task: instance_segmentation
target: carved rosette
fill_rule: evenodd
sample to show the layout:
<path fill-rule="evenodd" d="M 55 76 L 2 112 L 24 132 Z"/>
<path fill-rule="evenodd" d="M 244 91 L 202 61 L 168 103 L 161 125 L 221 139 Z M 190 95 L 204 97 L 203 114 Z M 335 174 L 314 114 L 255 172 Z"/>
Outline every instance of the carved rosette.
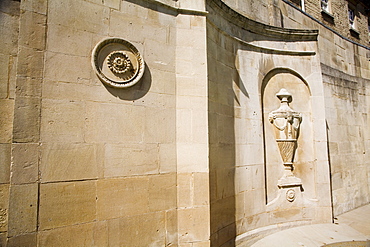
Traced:
<path fill-rule="evenodd" d="M 296 196 L 294 189 L 288 189 L 286 193 L 286 198 L 289 202 L 293 202 L 295 200 Z"/>
<path fill-rule="evenodd" d="M 97 44 L 92 53 L 92 65 L 96 74 L 102 82 L 108 86 L 119 88 L 124 88 L 132 86 L 139 82 L 143 75 L 145 67 L 145 64 L 143 59 L 137 48 L 127 41 L 119 38 L 108 38 Z"/>
<path fill-rule="evenodd" d="M 271 112 L 269 115 L 269 120 L 275 128 L 275 135 L 279 150 L 283 161 L 284 169 L 284 173 L 283 177 L 279 180 L 278 184 L 279 188 L 301 185 L 301 180 L 293 175 L 293 164 L 295 152 L 297 148 L 297 140 L 299 133 L 300 124 L 302 120 L 301 114 L 295 111 L 289 107 L 289 103 L 292 99 L 292 95 L 285 89 L 283 88 L 275 95 L 280 99 L 281 103 L 280 107 L 276 110 Z"/>

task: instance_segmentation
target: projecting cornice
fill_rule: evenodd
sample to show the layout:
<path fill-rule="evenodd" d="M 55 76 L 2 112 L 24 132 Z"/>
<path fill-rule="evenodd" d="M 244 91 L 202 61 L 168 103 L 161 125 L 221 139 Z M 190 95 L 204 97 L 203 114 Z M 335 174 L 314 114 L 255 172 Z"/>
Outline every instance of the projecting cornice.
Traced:
<path fill-rule="evenodd" d="M 217 12 L 221 12 L 221 14 L 226 20 L 235 25 L 247 31 L 257 34 L 277 39 L 291 41 L 316 41 L 318 36 L 318 30 L 287 29 L 268 25 L 258 22 L 248 18 L 242 14 L 235 10 L 230 7 L 221 0 L 209 0 L 208 5 Z"/>

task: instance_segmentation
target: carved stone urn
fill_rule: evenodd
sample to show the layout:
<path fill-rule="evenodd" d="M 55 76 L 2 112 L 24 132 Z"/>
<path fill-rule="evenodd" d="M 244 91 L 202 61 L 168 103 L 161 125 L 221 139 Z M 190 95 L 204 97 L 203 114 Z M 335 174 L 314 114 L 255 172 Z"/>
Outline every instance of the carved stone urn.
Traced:
<path fill-rule="evenodd" d="M 283 161 L 284 168 L 284 172 L 283 176 L 279 179 L 278 184 L 278 188 L 284 188 L 302 185 L 301 179 L 294 176 L 293 171 L 294 167 L 293 166 L 294 158 L 297 147 L 297 139 L 299 135 L 299 130 L 302 119 L 301 113 L 297 112 L 290 108 L 289 104 L 292 100 L 292 95 L 285 89 L 283 88 L 275 95 L 280 99 L 281 103 L 280 107 L 276 110 L 272 111 L 269 115 L 269 121 L 273 124 L 274 128 L 276 141 Z"/>

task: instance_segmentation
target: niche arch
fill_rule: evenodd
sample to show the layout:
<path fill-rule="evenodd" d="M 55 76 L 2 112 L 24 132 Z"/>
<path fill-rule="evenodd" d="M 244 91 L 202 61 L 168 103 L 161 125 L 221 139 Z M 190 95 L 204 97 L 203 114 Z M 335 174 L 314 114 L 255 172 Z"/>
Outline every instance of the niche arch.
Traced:
<path fill-rule="evenodd" d="M 313 128 L 312 120 L 313 122 L 311 103 L 312 97 L 310 88 L 308 82 L 297 72 L 289 68 L 283 68 L 279 67 L 271 70 L 264 76 L 261 86 L 261 93 L 263 129 L 264 157 L 265 179 L 266 204 L 274 203 L 282 193 L 282 189 L 278 187 L 278 180 L 283 176 L 284 168 L 282 159 L 274 133 L 274 129 L 272 125 L 269 121 L 269 113 L 279 108 L 280 104 L 280 100 L 275 96 L 283 87 L 292 94 L 292 99 L 289 105 L 293 110 L 302 113 L 302 119 L 297 146 L 294 157 L 294 167 L 293 174 L 302 181 L 301 193 L 309 198 L 316 198 L 315 191 L 315 164 Z M 297 195 L 297 198 L 303 198 L 303 195 Z"/>

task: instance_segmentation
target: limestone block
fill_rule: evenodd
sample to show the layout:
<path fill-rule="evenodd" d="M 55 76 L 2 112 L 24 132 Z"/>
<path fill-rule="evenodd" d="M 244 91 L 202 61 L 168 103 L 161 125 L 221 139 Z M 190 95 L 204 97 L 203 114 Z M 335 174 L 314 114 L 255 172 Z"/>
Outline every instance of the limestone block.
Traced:
<path fill-rule="evenodd" d="M 40 106 L 38 98 L 29 98 L 19 97 L 16 102 L 14 117 L 14 130 L 10 129 L 9 130 L 13 131 L 14 140 L 18 142 L 28 142 L 37 141 L 39 137 L 38 133 L 39 123 L 39 108 Z"/>
<path fill-rule="evenodd" d="M 235 219 L 238 220 L 242 219 L 243 218 L 247 215 L 248 215 L 248 212 L 245 212 L 244 208 L 245 206 L 245 193 L 242 192 L 235 195 Z"/>
<path fill-rule="evenodd" d="M 17 80 L 16 72 L 17 74 L 17 67 L 18 61 L 17 56 L 14 56 L 12 55 L 9 60 L 9 69 L 8 94 L 8 98 L 13 99 L 15 98 L 16 78 Z"/>
<path fill-rule="evenodd" d="M 22 11 L 20 17 L 19 43 L 19 45 L 30 48 L 33 48 L 37 50 L 44 50 L 45 44 L 46 15 L 33 12 L 29 11 Z"/>
<path fill-rule="evenodd" d="M 234 195 L 235 187 L 235 172 L 234 168 L 224 168 L 226 169 L 221 169 L 217 170 L 217 197 L 219 199 L 226 198 Z"/>
<path fill-rule="evenodd" d="M 72 28 L 73 27 L 58 25 L 48 25 L 48 37 L 47 50 L 52 52 L 78 56 L 85 57 L 90 55 L 93 46 L 92 41 L 92 36 L 91 32 L 89 32 Z M 76 61 L 75 63 L 75 64 L 79 61 Z"/>
<path fill-rule="evenodd" d="M 8 239 L 7 247 L 20 247 L 18 246 L 27 247 L 32 247 L 37 246 L 37 234 L 35 233 L 29 233 L 31 234 L 27 234 L 15 236 Z"/>
<path fill-rule="evenodd" d="M 23 46 L 19 46 L 18 61 L 17 75 L 20 76 L 26 76 L 39 78 L 43 76 L 44 62 L 44 52 L 42 51 L 37 51 L 32 48 L 25 47 Z"/>
<path fill-rule="evenodd" d="M 42 182 L 65 181 L 68 180 L 77 180 L 98 178 L 102 176 L 102 170 L 104 159 L 104 150 L 103 145 L 80 143 L 76 144 L 70 143 L 46 143 L 42 145 L 40 171 Z"/>
<path fill-rule="evenodd" d="M 166 234 L 166 246 L 176 246 L 178 243 L 178 230 L 177 232 L 178 226 L 177 213 L 177 209 L 172 209 L 174 210 L 169 210 L 165 212 L 165 216 Z"/>
<path fill-rule="evenodd" d="M 264 162 L 263 159 L 263 148 L 264 148 L 262 143 L 253 143 L 249 144 L 240 144 L 236 145 L 236 163 L 242 165 L 250 165 L 261 164 Z"/>
<path fill-rule="evenodd" d="M 41 14 L 46 14 L 47 8 L 47 1 L 45 0 L 27 0 L 23 2 L 21 2 L 20 8 L 23 10 L 30 11 Z"/>
<path fill-rule="evenodd" d="M 10 143 L 12 138 L 13 126 L 13 116 L 14 104 L 14 100 L 0 100 L 0 117 L 1 115 L 0 122 L 0 143 Z"/>
<path fill-rule="evenodd" d="M 217 126 L 221 126 L 218 128 L 218 142 L 223 143 L 227 143 L 231 144 L 235 142 L 234 139 L 233 129 L 234 123 L 233 124 L 234 120 L 233 117 L 225 115 L 218 115 L 217 118 Z M 250 131 L 248 139 L 251 140 L 257 140 L 251 138 L 256 137 L 254 133 Z M 222 126 L 226 126 L 224 127 L 220 127 Z"/>
<path fill-rule="evenodd" d="M 191 20 L 190 19 L 191 23 L 191 28 L 194 29 L 198 29 L 198 28 L 202 30 L 206 27 L 206 18 L 202 17 L 204 16 L 199 16 L 193 15 L 195 16 L 190 16 Z"/>
<path fill-rule="evenodd" d="M 331 203 L 331 198 L 329 188 L 330 185 L 327 183 L 318 183 L 317 185 L 316 183 L 317 189 L 317 197 L 319 200 L 319 206 L 326 207 L 330 207 Z"/>
<path fill-rule="evenodd" d="M 238 193 L 252 189 L 252 177 L 253 179 L 252 172 L 252 167 L 248 166 L 244 166 L 240 167 L 237 167 L 235 170 L 235 177 L 236 193 Z"/>
<path fill-rule="evenodd" d="M 169 45 L 165 43 L 161 43 L 157 41 L 153 40 L 147 39 L 144 44 L 144 54 L 143 54 L 145 61 L 149 64 L 151 64 L 151 68 L 157 69 L 160 70 L 173 72 L 175 71 L 175 67 L 176 59 L 174 59 L 175 55 L 175 47 L 171 45 Z"/>
<path fill-rule="evenodd" d="M 121 2 L 121 12 L 126 13 L 130 16 L 133 17 L 139 17 L 143 19 L 149 19 L 153 21 L 159 22 L 159 16 L 163 16 L 158 12 L 160 11 L 151 10 L 145 6 L 144 6 L 126 1 Z M 166 15 L 162 15 L 164 16 L 172 20 L 173 20 L 173 16 Z M 167 23 L 162 23 L 165 24 Z"/>
<path fill-rule="evenodd" d="M 199 80 L 196 78 L 188 75 L 186 76 L 178 76 L 176 77 L 178 93 L 180 95 L 199 96 L 205 96 L 207 93 L 207 88 L 205 83 L 203 84 L 199 83 Z"/>
<path fill-rule="evenodd" d="M 89 2 L 98 4 L 102 5 L 104 1 L 105 0 L 85 0 L 83 1 L 88 1 Z"/>
<path fill-rule="evenodd" d="M 148 177 L 136 177 L 132 178 L 108 179 L 98 180 L 97 195 L 97 217 L 102 220 L 107 219 L 137 215 L 148 213 L 149 197 L 148 191 L 149 181 Z"/>
<path fill-rule="evenodd" d="M 134 142 L 141 142 L 143 137 L 145 118 L 145 108 L 140 106 L 133 107 L 125 104 L 106 104 L 91 102 L 87 102 L 86 109 L 87 112 L 86 117 L 86 127 L 85 138 L 87 142 L 114 142 L 118 143 L 123 142 L 127 143 Z"/>
<path fill-rule="evenodd" d="M 209 220 L 210 218 L 209 213 L 209 209 L 206 205 L 202 207 L 183 209 L 178 209 L 179 237 L 179 243 L 185 242 L 202 241 L 206 241 L 209 237 Z"/>
<path fill-rule="evenodd" d="M 63 100 L 84 101 L 109 102 L 121 102 L 120 98 L 113 97 L 106 88 L 102 86 L 100 80 L 98 85 L 88 85 L 90 84 L 89 80 L 85 79 L 79 79 L 77 83 L 63 82 L 59 82 L 48 80 L 44 80 L 42 85 L 43 89 L 43 98 Z"/>
<path fill-rule="evenodd" d="M 107 34 L 108 29 L 109 17 L 109 8 L 101 5 L 99 5 L 84 1 L 64 0 L 63 1 L 57 0 L 52 0 L 48 2 L 48 23 L 53 24 L 59 24 L 65 26 L 73 27 L 73 28 L 90 32 L 100 34 Z"/>
<path fill-rule="evenodd" d="M 9 76 L 9 56 L 7 55 L 0 54 L 0 98 L 3 99 L 7 98 L 8 97 L 9 79 L 8 74 Z"/>
<path fill-rule="evenodd" d="M 156 211 L 170 210 L 171 209 L 176 208 L 177 186 L 176 176 L 175 172 L 170 174 L 167 174 L 151 176 L 149 178 L 149 187 L 148 191 L 149 195 L 149 209 L 151 212 Z"/>
<path fill-rule="evenodd" d="M 138 100 L 134 101 L 134 106 L 143 106 L 153 108 L 157 108 L 157 110 L 159 110 L 158 108 L 164 109 L 165 108 L 175 108 L 176 101 L 174 96 L 172 95 L 160 93 L 152 93 L 150 92 L 148 93 Z M 166 110 L 170 111 L 172 110 L 168 109 Z"/>
<path fill-rule="evenodd" d="M 193 116 L 196 116 L 192 118 L 192 142 L 197 143 L 208 144 L 208 121 L 207 115 L 208 115 L 207 111 L 206 111 L 202 109 L 198 110 L 194 110 L 193 112 Z"/>
<path fill-rule="evenodd" d="M 119 10 L 120 8 L 120 6 L 121 0 L 104 0 L 104 4 L 109 7 L 112 8 Z"/>
<path fill-rule="evenodd" d="M 5 13 L 10 15 L 14 15 L 18 16 L 19 14 L 19 6 L 20 4 L 16 2 L 1 2 L 0 5 L 0 12 Z"/>
<path fill-rule="evenodd" d="M 193 178 L 192 173 L 178 173 L 177 178 L 177 187 L 178 192 L 177 203 L 179 208 L 183 208 L 190 207 L 193 205 L 193 195 L 194 189 Z"/>
<path fill-rule="evenodd" d="M 8 220 L 9 202 L 9 184 L 1 184 L 0 187 L 0 232 L 7 231 L 8 227 Z"/>
<path fill-rule="evenodd" d="M 178 167 L 178 173 L 195 172 L 208 172 L 208 146 L 205 144 L 178 143 L 177 147 Z"/>
<path fill-rule="evenodd" d="M 41 184 L 40 189 L 39 223 L 40 230 L 50 229 L 58 227 L 81 223 L 90 222 L 96 219 L 96 181 L 83 181 L 79 182 L 66 182 L 45 184 Z"/>
<path fill-rule="evenodd" d="M 10 173 L 11 155 L 11 144 L 0 144 L 0 184 L 5 183 L 9 183 L 10 177 Z"/>
<path fill-rule="evenodd" d="M 330 207 L 317 207 L 315 210 L 315 219 L 319 219 L 317 220 L 321 222 L 331 223 L 332 219 L 332 208 Z"/>
<path fill-rule="evenodd" d="M 36 231 L 37 223 L 37 214 L 38 192 L 38 186 L 35 182 L 35 184 L 15 185 L 11 185 L 10 189 L 10 193 L 8 227 L 8 236 L 10 237 Z"/>
<path fill-rule="evenodd" d="M 271 213 L 270 217 L 272 225 L 273 224 L 277 224 L 279 223 L 299 220 L 303 217 L 302 214 L 302 209 L 298 208 L 288 208 L 290 209 L 285 209 L 276 211 Z"/>
<path fill-rule="evenodd" d="M 230 144 L 215 144 L 210 147 L 211 153 L 210 157 L 211 163 L 210 169 L 219 170 L 217 169 L 229 168 L 233 168 L 234 166 L 235 160 L 234 145 Z"/>
<path fill-rule="evenodd" d="M 211 215 L 212 219 L 214 219 L 213 227 L 219 229 L 229 225 L 235 222 L 235 200 L 234 196 L 229 198 L 215 201 L 212 202 L 211 207 L 212 208 Z"/>
<path fill-rule="evenodd" d="M 248 212 L 248 215 L 255 215 L 261 213 L 265 211 L 265 202 L 266 200 L 265 195 L 265 191 L 264 189 L 260 189 L 258 190 L 254 190 L 245 192 L 245 212 Z"/>
<path fill-rule="evenodd" d="M 57 247 L 64 246 L 90 246 L 95 247 L 104 246 L 108 246 L 108 228 L 106 222 L 95 222 L 93 223 L 81 224 L 77 225 L 64 227 L 50 230 L 46 231 L 41 231 L 39 234 L 39 238 L 38 242 L 39 246 Z"/>
<path fill-rule="evenodd" d="M 1 34 L 2 38 L 0 48 L 0 53 L 3 54 L 8 54 L 17 55 L 18 45 L 17 47 L 18 39 L 19 17 L 19 3 L 15 3 L 14 5 L 15 9 L 11 10 L 10 9 L 11 15 L 5 14 L 1 14 L 1 19 L 0 26 Z M 3 2 L 3 1 L 0 3 L 2 7 L 5 7 L 1 4 L 6 3 L 10 3 L 8 2 Z"/>
<path fill-rule="evenodd" d="M 209 203 L 209 174 L 207 173 L 195 173 L 193 174 L 194 178 L 194 201 L 193 201 L 195 206 L 201 206 L 208 205 Z"/>
<path fill-rule="evenodd" d="M 179 243 L 179 245 L 177 246 L 182 247 L 192 247 L 193 245 L 193 243 L 189 242 L 191 243 Z"/>
<path fill-rule="evenodd" d="M 179 14 L 181 15 L 177 15 L 176 20 L 176 26 L 177 28 L 190 29 L 191 27 L 191 16 L 189 15 L 185 15 Z"/>
<path fill-rule="evenodd" d="M 17 96 L 26 97 L 40 97 L 41 95 L 41 90 L 42 80 L 41 78 L 21 77 L 17 77 L 16 82 L 16 89 Z"/>
<path fill-rule="evenodd" d="M 74 56 L 65 54 L 50 52 L 46 52 L 45 73 L 45 78 L 55 81 L 73 82 L 77 82 L 78 78 L 90 78 L 90 74 L 92 69 L 90 59 L 88 56 Z M 78 69 L 75 67 L 78 66 Z"/>
<path fill-rule="evenodd" d="M 145 124 L 144 141 L 148 143 L 174 143 L 176 136 L 176 125 L 175 127 L 176 119 L 176 112 L 174 108 L 166 108 L 169 106 L 165 105 L 164 107 L 156 108 L 146 107 L 145 112 Z"/>
<path fill-rule="evenodd" d="M 109 237 L 109 245 L 114 246 L 165 246 L 166 239 L 165 216 L 165 212 L 155 212 L 157 213 L 152 213 L 123 218 L 108 220 Z M 117 234 L 118 231 L 121 234 Z"/>
<path fill-rule="evenodd" d="M 150 71 L 152 80 L 152 84 L 150 90 L 150 92 L 165 94 L 169 94 L 174 95 L 176 92 L 176 81 L 175 74 L 171 72 L 168 72 L 151 68 Z"/>
<path fill-rule="evenodd" d="M 142 19 L 144 17 L 132 16 L 133 14 L 131 11 L 127 12 L 123 12 L 112 10 L 110 13 L 110 23 L 109 34 L 113 36 L 124 37 L 131 42 L 131 41 L 143 43 L 145 38 L 145 34 L 143 31 L 145 25 Z M 124 5 L 128 3 L 121 3 Z M 134 5 L 133 3 L 129 6 Z"/>
<path fill-rule="evenodd" d="M 42 105 L 43 103 L 43 113 L 41 121 L 41 139 L 45 142 L 84 142 L 84 138 L 85 118 L 84 114 L 85 110 L 85 103 L 78 101 L 74 101 L 50 100 L 44 99 Z"/>
<path fill-rule="evenodd" d="M 209 242 L 211 241 L 206 241 L 202 242 L 197 242 L 193 243 L 193 245 L 191 246 L 196 247 L 209 247 L 211 243 Z"/>
<path fill-rule="evenodd" d="M 192 121 L 193 115 L 191 110 L 189 109 L 178 109 L 176 112 L 176 121 L 177 123 L 176 128 L 177 140 L 180 142 L 191 142 L 192 138 Z"/>
<path fill-rule="evenodd" d="M 2 232 L 1 234 L 0 232 L 0 246 L 6 246 L 7 240 L 7 233 L 6 232 Z"/>
<path fill-rule="evenodd" d="M 180 3 L 180 7 L 182 8 L 195 10 L 204 11 L 205 9 L 205 1 L 191 0 L 181 0 Z"/>
<path fill-rule="evenodd" d="M 16 143 L 12 145 L 12 155 L 13 157 L 11 169 L 11 183 L 16 184 L 33 183 L 38 180 L 38 172 L 39 150 L 39 145 L 34 143 L 30 144 L 20 143 Z"/>
<path fill-rule="evenodd" d="M 162 173 L 167 173 L 176 172 L 177 168 L 176 163 L 177 162 L 176 157 L 176 145 L 175 143 L 172 143 L 168 144 L 159 144 L 159 172 Z"/>
<path fill-rule="evenodd" d="M 204 29 L 178 29 L 177 36 L 178 46 L 193 47 L 195 47 L 200 50 L 205 51 L 206 45 L 206 34 Z"/>
<path fill-rule="evenodd" d="M 159 173 L 158 150 L 158 145 L 156 144 L 106 144 L 105 149 L 105 156 L 104 177 L 130 176 L 134 175 L 155 174 Z"/>

